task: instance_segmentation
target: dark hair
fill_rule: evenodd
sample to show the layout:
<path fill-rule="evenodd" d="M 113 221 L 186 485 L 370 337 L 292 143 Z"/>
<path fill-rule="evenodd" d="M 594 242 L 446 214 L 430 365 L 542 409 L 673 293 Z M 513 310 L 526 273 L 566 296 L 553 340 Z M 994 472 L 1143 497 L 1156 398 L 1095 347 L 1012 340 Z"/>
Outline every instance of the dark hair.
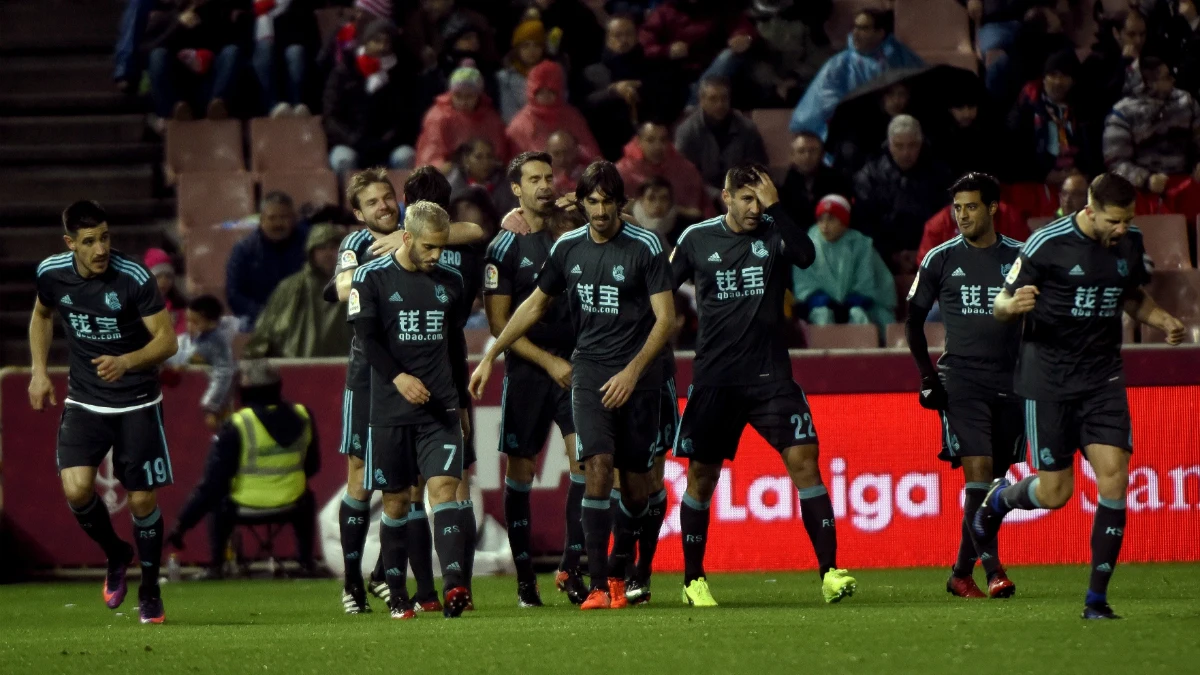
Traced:
<path fill-rule="evenodd" d="M 1114 173 L 1102 173 L 1094 179 L 1089 188 L 1089 199 L 1096 208 L 1103 209 L 1109 206 L 1127 207 L 1131 206 L 1136 202 L 1137 194 L 1136 188 L 1126 179 Z"/>
<path fill-rule="evenodd" d="M 1150 79 L 1147 75 L 1154 75 L 1157 70 L 1163 66 L 1167 66 L 1170 73 L 1174 76 L 1173 70 L 1167 62 L 1159 56 L 1151 54 L 1146 54 L 1139 59 L 1138 68 L 1141 75 L 1144 81 Z"/>
<path fill-rule="evenodd" d="M 269 204 L 276 204 L 293 207 L 294 203 L 292 197 L 283 191 L 275 190 L 266 193 L 263 197 L 261 207 L 264 207 Z"/>
<path fill-rule="evenodd" d="M 758 164 L 744 164 L 732 168 L 728 170 L 725 181 L 726 189 L 732 193 L 745 187 L 750 185 L 754 185 L 760 183 L 759 172 L 767 175 L 767 168 Z"/>
<path fill-rule="evenodd" d="M 582 209 L 578 208 L 567 209 L 556 204 L 551 206 L 545 215 L 544 220 L 547 226 L 560 232 L 578 228 L 587 223 Z"/>
<path fill-rule="evenodd" d="M 454 196 L 449 211 L 452 221 L 456 220 L 454 215 L 457 206 L 464 202 L 469 202 L 481 210 L 484 218 L 487 222 L 479 223 L 489 234 L 495 232 L 500 222 L 500 215 L 486 188 L 476 185 L 467 188 Z"/>
<path fill-rule="evenodd" d="M 510 161 L 507 170 L 507 178 L 510 183 L 519 184 L 522 177 L 523 167 L 530 162 L 543 162 L 553 167 L 552 161 L 552 157 L 548 152 L 538 151 L 527 151 L 519 154 Z"/>
<path fill-rule="evenodd" d="M 805 137 L 810 138 L 817 141 L 817 142 L 821 143 L 822 147 L 824 146 L 824 141 L 821 136 L 814 132 L 809 130 L 802 130 L 794 135 L 797 137 Z"/>
<path fill-rule="evenodd" d="M 674 193 L 672 184 L 662 176 L 652 176 L 641 184 L 638 194 L 639 198 L 645 197 L 648 192 L 653 189 L 661 189 L 665 188 L 673 198 Z"/>
<path fill-rule="evenodd" d="M 212 321 L 218 321 L 224 313 L 224 308 L 220 300 L 216 296 L 209 294 L 196 297 L 189 302 L 187 308 L 199 314 L 207 320 Z"/>
<path fill-rule="evenodd" d="M 406 180 L 403 187 L 405 204 L 414 204 L 419 201 L 430 201 L 444 209 L 448 209 L 451 196 L 451 187 L 445 176 L 433 166 L 425 165 L 414 170 Z"/>
<path fill-rule="evenodd" d="M 988 174 L 980 172 L 968 172 L 953 183 L 949 190 L 950 197 L 962 192 L 979 192 L 982 202 L 987 205 L 1000 202 L 1000 186 L 998 180 Z"/>
<path fill-rule="evenodd" d="M 108 219 L 106 212 L 98 202 L 90 200 L 80 200 L 69 205 L 62 213 L 63 226 L 66 233 L 73 235 L 81 229 L 88 229 L 97 227 L 102 224 L 106 224 Z"/>
<path fill-rule="evenodd" d="M 492 143 L 488 139 L 481 137 L 472 137 L 459 145 L 456 149 L 454 155 L 454 159 L 456 163 L 461 164 L 465 161 L 466 155 L 473 151 L 475 147 L 481 144 L 485 144 L 494 151 L 495 149 Z"/>
<path fill-rule="evenodd" d="M 619 207 L 626 203 L 625 187 L 623 179 L 613 163 L 603 160 L 597 160 L 588 166 L 579 180 L 575 193 L 577 200 L 582 201 L 593 192 L 600 191 L 617 202 Z"/>
<path fill-rule="evenodd" d="M 865 8 L 857 12 L 856 16 L 861 15 L 865 15 L 871 18 L 875 30 L 882 30 L 889 35 L 894 31 L 894 13 L 887 10 L 871 8 Z"/>
<path fill-rule="evenodd" d="M 708 75 L 701 78 L 699 82 L 699 87 L 710 86 L 723 87 L 728 91 L 732 89 L 732 81 L 729 77 L 722 75 Z"/>

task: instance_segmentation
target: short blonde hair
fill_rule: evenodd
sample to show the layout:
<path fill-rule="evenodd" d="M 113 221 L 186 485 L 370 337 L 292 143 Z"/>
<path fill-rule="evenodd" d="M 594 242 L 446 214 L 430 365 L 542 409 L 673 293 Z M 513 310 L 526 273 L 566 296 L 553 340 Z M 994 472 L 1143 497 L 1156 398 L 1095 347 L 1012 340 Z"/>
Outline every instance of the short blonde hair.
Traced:
<path fill-rule="evenodd" d="M 360 209 L 359 194 L 371 185 L 380 183 L 387 184 L 395 194 L 395 189 L 389 178 L 386 167 L 374 167 L 354 173 L 347 182 L 346 193 L 347 202 L 356 210 Z"/>
<path fill-rule="evenodd" d="M 450 220 L 448 213 L 441 206 L 429 201 L 419 201 L 407 207 L 404 220 L 404 230 L 408 232 L 414 237 L 418 237 L 424 234 L 440 234 L 449 230 Z"/>

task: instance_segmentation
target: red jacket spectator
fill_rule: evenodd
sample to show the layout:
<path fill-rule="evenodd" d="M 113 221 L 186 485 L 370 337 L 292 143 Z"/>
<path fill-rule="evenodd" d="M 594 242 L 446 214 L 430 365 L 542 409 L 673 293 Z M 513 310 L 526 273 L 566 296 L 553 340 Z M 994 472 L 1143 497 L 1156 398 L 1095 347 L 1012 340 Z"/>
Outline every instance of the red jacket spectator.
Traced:
<path fill-rule="evenodd" d="M 959 234 L 958 228 L 951 214 L 951 206 L 946 206 L 926 222 L 917 257 L 918 261 L 923 261 L 926 254 L 933 248 Z M 1024 242 L 1031 235 L 1027 222 L 1016 209 L 1000 201 L 994 219 L 996 233 Z"/>
<path fill-rule="evenodd" d="M 588 164 L 600 156 L 597 143 L 581 113 L 577 109 L 566 102 L 565 74 L 558 63 L 551 61 L 542 61 L 530 71 L 526 81 L 526 104 L 516 115 L 508 126 L 507 135 L 514 155 L 526 151 L 546 151 L 548 138 L 556 131 L 565 130 L 576 140 L 580 159 Z M 542 91 L 540 100 L 537 94 Z"/>
<path fill-rule="evenodd" d="M 415 163 L 419 166 L 428 164 L 447 169 L 457 149 L 467 140 L 477 137 L 485 138 L 492 143 L 497 159 L 505 163 L 509 157 L 505 126 L 491 99 L 483 91 L 483 76 L 469 61 L 453 72 L 450 81 L 450 90 L 436 98 L 434 104 L 425 115 L 420 135 L 417 141 Z"/>
<path fill-rule="evenodd" d="M 715 216 L 715 210 L 712 200 L 708 198 L 703 179 L 697 168 L 679 153 L 668 140 L 665 127 L 654 124 L 647 124 L 642 127 L 641 133 L 624 146 L 624 156 L 615 164 L 624 181 L 627 195 L 637 194 L 645 181 L 654 176 L 661 176 L 671 183 L 675 202 L 681 213 L 696 220 Z M 648 153 L 652 157 L 657 156 L 659 161 L 653 162 L 647 158 Z"/>
<path fill-rule="evenodd" d="M 688 74 L 698 76 L 728 44 L 729 39 L 738 35 L 753 37 L 755 33 L 752 23 L 735 6 L 739 4 L 720 0 L 668 0 L 650 12 L 638 34 L 646 57 L 653 59 L 672 59 L 672 45 L 679 43 L 686 45 L 686 55 L 674 57 Z"/>

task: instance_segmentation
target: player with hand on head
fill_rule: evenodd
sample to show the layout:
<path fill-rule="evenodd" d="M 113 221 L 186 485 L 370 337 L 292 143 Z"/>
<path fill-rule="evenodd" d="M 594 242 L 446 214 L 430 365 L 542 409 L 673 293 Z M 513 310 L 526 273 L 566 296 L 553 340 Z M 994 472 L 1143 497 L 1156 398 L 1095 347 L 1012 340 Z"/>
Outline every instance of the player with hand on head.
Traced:
<path fill-rule="evenodd" d="M 1016 369 L 1015 392 L 1026 399 L 1025 418 L 1031 458 L 1037 473 L 1010 486 L 1003 478 L 994 482 L 974 520 L 974 531 L 984 545 L 995 538 L 1004 516 L 1013 510 L 1060 509 L 1074 493 L 1074 454 L 1081 449 L 1095 472 L 1098 498 L 1091 539 L 1091 570 L 1082 619 L 1119 619 L 1107 602 L 1107 588 L 1117 562 L 1126 528 L 1126 496 L 1133 437 L 1121 355 L 1122 312 L 1165 333 L 1169 344 L 1178 345 L 1186 335 L 1183 323 L 1158 306 L 1142 287 L 1150 279 L 1144 264 L 1145 249 L 1141 232 L 1132 224 L 1137 193 L 1133 185 L 1117 174 L 1105 173 L 1092 180 L 1086 206 L 1032 234 L 1006 279 L 1004 289 L 996 298 L 993 315 L 1002 322 L 1022 321 L 1022 340 Z"/>

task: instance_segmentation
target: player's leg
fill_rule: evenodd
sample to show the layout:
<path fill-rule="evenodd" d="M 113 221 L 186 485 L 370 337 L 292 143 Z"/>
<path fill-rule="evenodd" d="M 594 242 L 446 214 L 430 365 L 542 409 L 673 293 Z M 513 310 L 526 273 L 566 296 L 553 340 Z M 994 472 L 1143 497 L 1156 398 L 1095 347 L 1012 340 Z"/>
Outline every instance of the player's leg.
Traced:
<path fill-rule="evenodd" d="M 356 392 L 347 388 L 343 398 L 343 428 L 339 453 L 347 457 L 347 472 L 346 491 L 339 509 L 339 533 L 343 556 L 344 574 L 343 605 L 346 613 L 353 614 L 368 611 L 362 567 L 362 558 L 370 523 L 370 504 L 371 492 L 364 487 L 365 455 L 369 423 L 369 392 Z M 381 569 L 378 574 L 373 574 L 369 585 L 372 592 L 386 602 L 391 594 Z M 382 549 L 375 566 L 382 566 Z"/>
<path fill-rule="evenodd" d="M 408 548 L 409 560 L 416 583 L 416 592 L 413 597 L 419 611 L 438 611 L 442 609 L 434 581 L 432 557 L 433 549 L 433 538 L 430 530 L 429 513 L 425 505 L 426 483 L 424 476 L 418 476 L 415 486 L 410 490 L 410 521 L 413 525 L 408 528 Z"/>
<path fill-rule="evenodd" d="M 128 492 L 128 504 L 133 520 L 133 533 L 142 575 L 139 591 L 139 615 L 142 623 L 163 623 L 165 616 L 158 581 L 165 534 L 162 515 L 158 507 L 156 491 L 173 483 L 173 474 L 166 440 L 161 403 L 120 415 L 116 422 L 119 426 L 117 441 L 113 448 L 114 472 L 119 475 Z"/>
<path fill-rule="evenodd" d="M 556 588 L 561 592 L 565 592 L 572 603 L 578 605 L 585 601 L 589 590 L 582 578 L 580 559 L 584 549 L 585 540 L 582 522 L 582 501 L 585 491 L 586 479 L 582 464 L 578 460 L 577 436 L 574 431 L 573 421 L 567 428 L 560 421 L 560 429 L 564 430 L 564 450 L 567 456 L 570 469 L 566 501 L 564 506 L 565 514 L 565 527 L 564 548 L 556 576 Z M 569 427 L 570 433 L 565 432 Z"/>
<path fill-rule="evenodd" d="M 501 408 L 500 451 L 507 456 L 505 473 L 504 510 L 508 538 L 517 575 L 518 607 L 542 607 L 531 556 L 531 540 L 532 518 L 530 500 L 537 464 L 537 457 L 545 443 L 554 413 L 554 402 L 548 387 L 558 388 L 548 381 L 543 382 L 532 378 L 513 380 L 505 376 Z"/>
<path fill-rule="evenodd" d="M 473 408 L 469 407 L 465 412 L 460 409 L 460 415 L 465 415 L 468 420 L 470 433 L 463 439 L 462 472 L 455 496 L 459 506 L 457 517 L 459 526 L 463 535 L 463 574 L 466 588 L 470 589 L 472 583 L 474 559 L 476 551 L 478 529 L 471 492 L 470 473 L 476 459 L 474 440 Z M 467 610 L 473 610 L 473 604 L 469 604 Z"/>
<path fill-rule="evenodd" d="M 380 526 L 380 544 L 385 578 L 390 590 L 389 608 L 394 619 L 414 619 L 415 614 L 407 596 L 406 581 L 408 562 L 409 489 L 415 479 L 411 456 L 411 430 L 407 427 L 385 426 L 370 426 L 367 435 L 364 475 L 364 489 L 381 491 L 383 511 Z"/>
<path fill-rule="evenodd" d="M 609 607 L 607 576 L 609 538 L 612 527 L 610 507 L 610 495 L 613 485 L 616 413 L 603 407 L 599 392 L 576 387 L 572 392 L 572 409 L 580 449 L 577 457 L 584 465 L 585 483 L 581 514 L 590 577 L 588 597 L 580 609 L 596 609 Z"/>
<path fill-rule="evenodd" d="M 948 406 L 940 414 L 942 426 L 942 451 L 938 457 L 963 468 L 965 483 L 963 509 L 963 518 L 960 524 L 960 543 L 957 556 L 946 584 L 946 591 L 958 597 L 978 599 L 988 597 L 974 581 L 973 574 L 976 563 L 983 554 L 972 527 L 975 514 L 985 497 L 992 480 L 993 424 L 990 402 L 991 394 L 983 395 L 982 388 L 943 374 L 943 380 L 949 394 Z M 995 540 L 991 540 L 984 548 L 995 548 Z M 991 560 L 986 563 L 994 567 L 995 561 Z"/>
<path fill-rule="evenodd" d="M 449 423 L 430 423 L 414 427 L 417 455 L 417 468 L 425 478 L 433 527 L 433 540 L 441 566 L 444 589 L 443 606 L 444 616 L 452 618 L 460 615 L 471 601 L 470 592 L 466 585 L 464 570 L 465 546 L 457 494 L 464 468 L 463 446 L 464 441 L 457 417 Z"/>
<path fill-rule="evenodd" d="M 1107 604 L 1107 588 L 1118 561 L 1126 526 L 1126 496 L 1129 479 L 1129 466 L 1132 450 L 1132 430 L 1126 392 L 1120 389 L 1100 393 L 1083 401 L 1081 413 L 1081 440 L 1086 456 L 1096 475 L 1098 501 L 1091 538 L 1091 571 L 1083 618 L 1090 619 L 1119 618 Z"/>
<path fill-rule="evenodd" d="M 992 450 L 991 473 L 988 477 L 994 479 L 1004 479 L 1010 466 L 1024 457 L 1027 441 L 1023 423 L 1023 404 L 1010 398 L 999 398 L 991 405 L 991 436 Z M 993 598 L 1008 598 L 1015 594 L 1017 586 L 1008 578 L 1006 569 L 1001 563 L 998 547 L 998 537 L 984 542 L 976 536 L 973 528 L 974 516 L 966 521 L 968 530 L 975 542 L 978 554 L 988 579 L 988 597 Z M 974 476 L 980 478 L 985 474 L 979 473 Z"/>
<path fill-rule="evenodd" d="M 665 462 L 666 456 L 674 447 L 674 440 L 680 423 L 679 403 L 674 378 L 670 378 L 661 391 L 660 430 L 655 460 L 650 475 L 651 481 L 647 512 L 638 536 L 637 549 L 637 563 L 635 573 L 631 575 L 632 586 L 628 589 L 632 594 L 631 601 L 649 600 L 649 584 L 660 533 L 666 514 L 667 493 L 664 482 Z"/>
<path fill-rule="evenodd" d="M 614 451 L 614 467 L 618 472 L 619 483 L 617 512 L 614 517 L 614 540 L 608 563 L 607 575 L 612 608 L 621 608 L 627 605 L 625 582 L 634 554 L 634 549 L 648 510 L 648 500 L 651 482 L 650 477 L 658 447 L 661 394 L 658 388 L 649 390 L 635 390 L 625 404 L 616 411 L 616 431 Z"/>

